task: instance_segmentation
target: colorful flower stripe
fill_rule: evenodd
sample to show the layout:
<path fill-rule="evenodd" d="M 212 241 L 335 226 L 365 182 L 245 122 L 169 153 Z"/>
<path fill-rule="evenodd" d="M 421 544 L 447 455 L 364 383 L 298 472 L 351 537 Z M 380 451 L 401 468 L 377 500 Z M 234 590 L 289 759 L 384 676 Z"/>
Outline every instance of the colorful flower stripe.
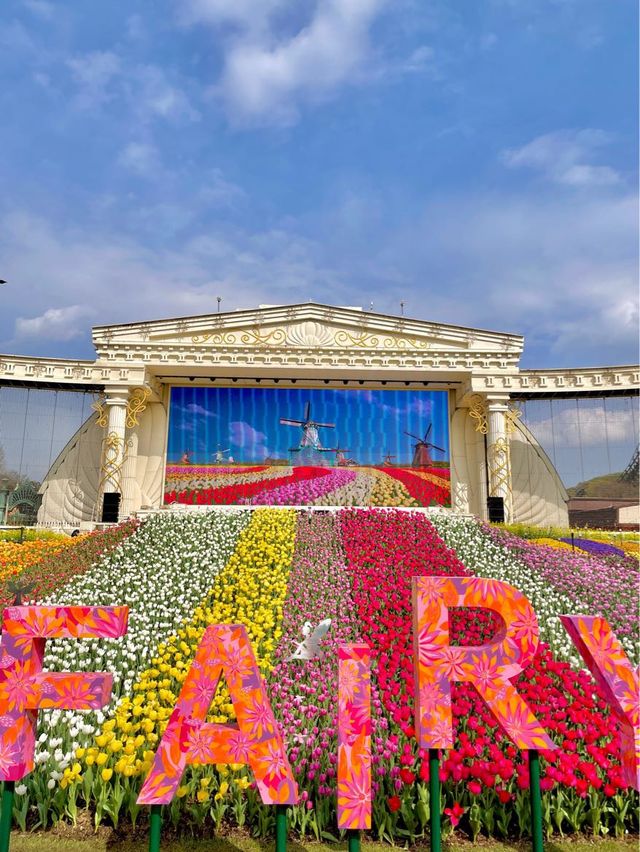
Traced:
<path fill-rule="evenodd" d="M 594 541 L 589 539 L 577 538 L 572 539 L 566 537 L 560 540 L 566 543 L 572 544 L 576 547 L 589 553 L 600 556 L 625 556 L 625 551 L 609 543 Z"/>
<path fill-rule="evenodd" d="M 482 527 L 474 520 L 460 517 L 440 515 L 431 519 L 433 524 L 448 546 L 453 548 L 468 570 L 476 576 L 499 580 L 511 584 L 525 595 L 532 605 L 539 621 L 541 640 L 550 646 L 555 656 L 581 667 L 580 658 L 559 620 L 558 614 L 573 612 L 587 614 L 589 610 L 586 604 L 579 599 L 577 593 L 554 588 L 538 572 L 534 571 L 519 558 L 519 554 L 500 544 L 493 532 L 497 528 Z M 532 554 L 544 554 L 544 548 L 531 545 Z M 553 560 L 560 558 L 564 553 L 555 549 L 552 553 Z"/>
<path fill-rule="evenodd" d="M 633 660 L 638 658 L 640 634 L 637 615 L 638 602 L 637 585 L 637 568 L 633 564 L 635 582 L 631 580 L 627 556 L 623 559 L 609 557 L 605 559 L 579 552 L 548 550 L 541 546 L 536 547 L 529 542 L 501 529 L 485 525 L 484 530 L 488 537 L 517 557 L 532 576 L 543 578 L 546 588 L 565 594 L 573 603 L 572 609 L 556 609 L 555 614 L 604 615 Z"/>
<path fill-rule="evenodd" d="M 425 469 L 425 472 L 439 477 L 450 481 L 450 469 L 442 467 L 437 467 L 429 467 Z"/>
<path fill-rule="evenodd" d="M 415 471 L 411 471 L 412 475 L 445 489 L 448 493 L 449 489 L 449 480 L 432 473 L 416 469 Z"/>
<path fill-rule="evenodd" d="M 441 505 L 450 506 L 450 488 L 448 484 L 443 481 L 443 485 L 437 485 L 432 482 L 426 481 L 415 475 L 415 472 L 409 469 L 387 468 L 385 473 L 401 482 L 405 487 L 411 496 L 422 506 Z"/>
<path fill-rule="evenodd" d="M 271 671 L 274 650 L 281 635 L 283 609 L 295 537 L 295 516 L 293 512 L 282 513 L 276 510 L 253 512 L 250 523 L 240 534 L 236 548 L 205 599 L 196 608 L 191 618 L 185 620 L 175 634 L 159 645 L 150 667 L 143 672 L 133 687 L 133 698 L 126 694 L 116 708 L 114 718 L 105 723 L 93 746 L 79 755 L 90 765 L 97 763 L 127 779 L 147 774 L 153 758 L 153 750 L 164 730 L 202 635 L 210 624 L 244 624 L 263 677 Z M 211 705 L 210 721 L 225 723 L 235 719 L 227 688 L 221 684 Z M 138 782 L 128 789 L 133 798 L 140 786 Z"/>
<path fill-rule="evenodd" d="M 282 638 L 276 651 L 274 668 L 269 678 L 269 692 L 281 725 L 295 776 L 303 793 L 303 806 L 294 814 L 295 826 L 303 825 L 305 810 L 324 797 L 331 796 L 330 806 L 318 810 L 316 820 L 326 820 L 317 824 L 319 834 L 323 829 L 334 833 L 337 755 L 337 720 L 338 646 L 355 642 L 359 636 L 359 622 L 352 597 L 350 580 L 339 539 L 340 529 L 335 516 L 317 513 L 299 514 L 295 549 L 284 612 Z M 322 644 L 323 655 L 313 660 L 289 659 L 297 646 L 304 638 L 303 627 L 307 621 L 313 628 L 327 617 L 332 619 L 331 627 Z M 383 717 L 380 699 L 375 687 L 372 691 L 372 711 L 378 737 L 386 738 L 387 720 Z"/>
<path fill-rule="evenodd" d="M 48 556 L 53 556 L 72 546 L 77 546 L 84 537 L 80 536 L 75 537 L 61 536 L 60 539 L 48 540 L 35 540 L 22 543 L 7 541 L 0 541 L 0 581 L 9 576 L 16 576 L 29 567 L 41 561 Z"/>
<path fill-rule="evenodd" d="M 236 475 L 259 472 L 267 469 L 267 466 L 225 467 L 204 465 L 186 466 L 173 466 L 169 465 L 166 469 L 166 479 L 198 476 L 203 477 L 222 475 Z"/>
<path fill-rule="evenodd" d="M 371 495 L 374 484 L 374 479 L 370 474 L 361 471 L 355 470 L 355 478 L 346 484 L 323 496 L 317 498 L 313 500 L 313 505 L 344 506 L 354 506 L 365 507 L 370 505 L 371 501 Z"/>
<path fill-rule="evenodd" d="M 467 573 L 452 551 L 448 550 L 427 520 L 405 513 L 342 511 L 341 516 L 343 538 L 354 583 L 354 599 L 361 615 L 363 636 L 378 656 L 378 680 L 384 704 L 407 736 L 413 737 L 412 708 L 414 677 L 411 663 L 412 639 L 410 583 L 412 576 L 440 575 L 461 576 Z M 542 784 L 547 791 L 559 783 L 575 789 L 578 802 L 591 791 L 592 796 L 613 796 L 624 785 L 619 760 L 619 728 L 586 671 L 573 672 L 568 665 L 554 660 L 548 648 L 542 647 L 514 685 L 542 725 L 561 746 L 558 752 L 544 753 L 549 762 Z M 527 763 L 497 727 L 495 717 L 470 685 L 458 683 L 452 692 L 453 725 L 458 735 L 455 749 L 447 753 L 441 769 L 441 779 L 452 782 L 458 800 L 471 806 L 474 796 L 484 792 L 483 808 L 507 802 L 529 783 Z M 499 622 L 486 609 L 452 610 L 450 621 L 452 643 L 474 646 L 493 637 Z M 389 809 L 410 815 L 420 798 L 414 784 L 417 774 L 424 780 L 428 774 L 425 752 L 417 749 L 413 738 L 400 743 L 399 763 L 408 770 L 402 800 L 388 799 Z M 604 808 L 604 797 L 589 802 L 599 801 L 599 807 Z M 586 822 L 588 804 L 582 811 Z M 570 802 L 570 793 L 561 792 Z"/>
<path fill-rule="evenodd" d="M 174 490 L 196 491 L 206 488 L 218 488 L 226 486 L 232 483 L 236 485 L 248 483 L 260 482 L 292 474 L 293 467 L 274 467 L 254 473 L 237 473 L 232 476 L 226 475 L 219 475 L 207 477 L 174 477 L 171 481 Z"/>
<path fill-rule="evenodd" d="M 409 493 L 403 483 L 387 474 L 388 468 L 371 468 L 367 471 L 374 479 L 370 502 L 372 506 L 376 507 L 419 506 L 418 502 Z"/>
<path fill-rule="evenodd" d="M 352 470 L 329 469 L 324 476 L 300 481 L 257 494 L 250 502 L 254 504 L 283 505 L 308 505 L 332 493 L 355 480 L 356 474 Z"/>
<path fill-rule="evenodd" d="M 6 574 L 0 581 L 0 608 L 12 604 L 15 598 L 15 592 L 8 587 L 19 575 L 19 584 L 27 589 L 23 596 L 23 600 L 38 600 L 60 588 L 71 579 L 82 575 L 100 558 L 115 548 L 138 528 L 138 522 L 128 521 L 121 525 L 87 535 L 67 539 L 70 545 L 61 550 L 41 556 L 39 560 L 25 566 L 16 574 Z M 18 546 L 23 547 L 39 543 L 34 541 Z"/>
<path fill-rule="evenodd" d="M 543 537 L 543 538 L 532 539 L 531 543 L 538 546 L 545 546 L 560 550 L 572 550 L 571 546 L 562 541 L 555 539 Z"/>
<path fill-rule="evenodd" d="M 108 670 L 114 674 L 113 702 L 130 691 L 141 670 L 148 664 L 156 644 L 170 635 L 210 589 L 234 548 L 239 535 L 249 521 L 249 512 L 232 515 L 219 516 L 212 514 L 183 517 L 155 516 L 111 553 L 103 558 L 82 576 L 73 579 L 41 603 L 111 605 L 126 601 L 130 608 L 129 627 L 125 638 L 117 640 L 86 641 L 81 644 L 66 640 L 48 642 L 45 657 L 45 669 L 61 671 Z M 41 715 L 39 722 L 41 737 L 36 753 L 36 763 L 41 765 L 44 779 L 53 781 L 71 765 L 75 750 L 87 745 L 104 719 L 102 712 L 90 715 L 66 711 Z M 35 785 L 39 779 L 33 774 L 26 783 Z M 46 788 L 39 795 L 51 795 Z"/>
<path fill-rule="evenodd" d="M 269 491 L 283 486 L 326 476 L 331 471 L 329 469 L 314 467 L 295 467 L 291 475 L 279 477 L 272 479 L 263 479 L 252 483 L 226 486 L 218 488 L 208 488 L 197 491 L 168 492 L 165 496 L 165 503 L 177 502 L 198 505 L 225 505 L 249 502 L 251 498 L 264 491 Z"/>
<path fill-rule="evenodd" d="M 640 543 L 635 541 L 624 541 L 620 542 L 620 546 L 626 554 L 638 557 L 640 554 Z"/>

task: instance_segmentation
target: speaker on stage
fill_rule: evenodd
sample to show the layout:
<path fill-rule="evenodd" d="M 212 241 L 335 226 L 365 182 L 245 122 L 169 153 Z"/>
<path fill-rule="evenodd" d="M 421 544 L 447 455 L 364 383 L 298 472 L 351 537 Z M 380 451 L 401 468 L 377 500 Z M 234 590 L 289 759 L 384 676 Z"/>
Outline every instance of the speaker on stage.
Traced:
<path fill-rule="evenodd" d="M 505 523 L 504 499 L 501 497 L 488 497 L 487 502 L 489 522 L 498 523 Z"/>
<path fill-rule="evenodd" d="M 108 492 L 103 495 L 102 523 L 117 523 L 121 498 L 121 494 L 117 492 Z"/>

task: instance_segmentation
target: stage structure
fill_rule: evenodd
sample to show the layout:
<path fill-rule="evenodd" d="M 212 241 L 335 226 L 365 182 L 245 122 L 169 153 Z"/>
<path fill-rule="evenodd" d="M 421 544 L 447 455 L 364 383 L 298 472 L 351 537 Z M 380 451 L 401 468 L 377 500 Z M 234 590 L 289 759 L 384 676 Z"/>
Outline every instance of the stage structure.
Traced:
<path fill-rule="evenodd" d="M 567 524 L 567 493 L 553 463 L 523 413 L 537 401 L 571 398 L 625 398 L 635 407 L 640 380 L 638 366 L 566 370 L 520 370 L 524 341 L 521 336 L 372 313 L 356 308 L 306 303 L 192 317 L 95 327 L 92 334 L 97 356 L 93 362 L 0 355 L 0 448 L 3 441 L 3 394 L 45 392 L 79 394 L 93 406 L 41 478 L 38 522 L 69 527 L 109 521 L 177 502 L 207 503 L 202 494 L 214 495 L 211 502 L 256 502 L 283 501 L 290 486 L 301 469 L 313 481 L 334 477 L 334 489 L 310 487 L 310 502 L 326 501 L 333 494 L 380 495 L 380 478 L 390 477 L 397 493 L 418 495 L 411 505 L 448 504 L 457 512 L 542 524 Z M 222 482 L 239 483 L 235 491 L 223 491 Z"/>

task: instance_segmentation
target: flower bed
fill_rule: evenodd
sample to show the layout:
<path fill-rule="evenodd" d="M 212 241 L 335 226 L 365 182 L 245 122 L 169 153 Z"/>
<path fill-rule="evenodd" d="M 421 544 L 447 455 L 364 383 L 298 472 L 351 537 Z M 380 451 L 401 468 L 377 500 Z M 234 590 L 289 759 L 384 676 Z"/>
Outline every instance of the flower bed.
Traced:
<path fill-rule="evenodd" d="M 19 580 L 20 585 L 28 589 L 23 596 L 24 601 L 39 599 L 62 587 L 71 579 L 82 575 L 101 557 L 114 549 L 137 529 L 138 525 L 136 521 L 127 521 L 121 525 L 87 535 L 72 538 L 65 536 L 62 549 L 56 548 L 52 551 L 42 545 L 48 544 L 49 540 L 27 542 L 13 547 L 27 548 L 24 552 L 27 556 L 25 562 L 21 563 L 19 553 L 13 563 L 13 569 L 0 578 L 0 607 L 4 607 L 14 602 L 15 594 L 9 587 L 12 581 Z"/>
<path fill-rule="evenodd" d="M 448 482 L 439 477 L 437 482 L 433 481 L 434 477 L 428 480 L 420 477 L 417 472 L 408 469 L 390 468 L 384 472 L 402 483 L 412 497 L 421 506 L 441 505 L 450 506 L 450 488 Z"/>
<path fill-rule="evenodd" d="M 588 539 L 574 537 L 573 539 L 569 538 L 562 538 L 561 541 L 574 546 L 586 552 L 599 556 L 625 556 L 624 550 L 609 543 L 596 541 Z"/>
<path fill-rule="evenodd" d="M 578 594 L 543 573 L 557 563 L 558 577 L 575 565 L 574 554 L 512 539 L 469 520 L 438 515 L 432 524 L 423 513 L 389 510 L 344 510 L 336 514 L 261 509 L 250 512 L 158 516 L 48 599 L 57 603 L 129 604 L 131 611 L 129 634 L 120 640 L 48 642 L 45 666 L 72 670 L 109 669 L 115 674 L 114 703 L 96 714 L 40 712 L 35 772 L 26 779 L 20 814 L 36 806 L 42 826 L 54 819 L 74 817 L 78 807 L 87 807 L 95 822 L 135 823 L 141 815 L 135 800 L 205 627 L 215 623 L 243 623 L 247 627 L 303 798 L 290 812 L 291 829 L 320 839 L 336 835 L 336 649 L 342 642 L 367 641 L 372 651 L 373 834 L 395 843 L 416 842 L 425 835 L 429 817 L 428 761 L 414 738 L 411 577 L 428 575 L 479 576 L 511 582 L 532 600 L 545 640 L 532 663 L 517 680 L 517 688 L 560 748 L 557 753 L 543 754 L 544 819 L 548 831 L 636 831 L 635 797 L 623 789 L 619 759 L 619 729 L 590 675 L 583 668 L 555 616 L 576 609 Z M 494 717 L 470 686 L 461 684 L 451 690 L 456 746 L 442 755 L 443 807 L 449 823 L 469 833 L 515 838 L 529 832 L 528 771 L 526 760 L 497 729 Z M 273 810 L 260 804 L 250 770 L 234 764 L 188 768 L 166 815 L 180 831 L 224 829 L 228 824 L 246 826 L 256 836 L 267 837 L 273 829 Z M 490 640 L 501 620 L 483 609 L 462 609 L 451 612 L 451 640 L 466 645 Z M 319 660 L 289 659 L 307 621 L 314 626 L 326 617 L 333 620 Z M 211 707 L 210 721 L 227 722 L 235 718 L 228 694 L 221 686 Z M 332 469 L 320 482 L 335 476 L 342 489 L 357 487 L 359 471 Z M 615 556 L 620 573 L 628 561 Z M 580 555 L 593 568 L 597 557 Z M 590 613 L 591 597 L 579 608 Z"/>
<path fill-rule="evenodd" d="M 595 615 L 603 615 L 609 622 L 631 657 L 637 659 L 640 646 L 640 632 L 638 624 L 638 565 L 623 554 L 621 559 L 607 550 L 597 552 L 600 558 L 580 551 L 553 551 L 541 546 L 536 546 L 503 530 L 485 526 L 485 532 L 496 543 L 512 552 L 533 575 L 543 578 L 550 588 L 566 595 L 573 603 L 573 612 Z"/>
<path fill-rule="evenodd" d="M 450 491 L 449 472 L 447 468 L 431 467 L 417 469 L 388 467 L 378 468 L 339 464 L 332 467 L 304 466 L 278 466 L 237 468 L 221 474 L 221 469 L 199 466 L 192 469 L 169 467 L 167 477 L 168 489 L 163 497 L 166 504 L 213 505 L 251 504 L 262 505 L 362 505 L 411 507 L 415 506 L 450 505 Z"/>
<path fill-rule="evenodd" d="M 76 577 L 40 603 L 111 605 L 126 602 L 130 609 L 128 634 L 121 640 L 56 640 L 46 643 L 45 668 L 70 671 L 107 670 L 113 673 L 113 696 L 115 701 L 123 694 L 128 695 L 141 671 L 148 663 L 158 642 L 169 636 L 209 590 L 233 551 L 239 534 L 249 521 L 248 512 L 230 516 L 206 515 L 177 518 L 156 516 L 145 523 L 135 536 L 124 540 L 120 546 L 101 559 L 81 576 Z M 39 771 L 28 777 L 29 791 L 42 803 L 43 814 L 50 807 L 53 817 L 60 801 L 56 784 L 73 765 L 75 751 L 89 745 L 98 725 L 104 720 L 104 712 L 90 713 L 51 711 L 39 714 L 40 738 L 35 752 Z"/>
<path fill-rule="evenodd" d="M 426 518 L 413 518 L 406 513 L 346 512 L 341 514 L 344 545 L 354 583 L 354 599 L 363 623 L 363 634 L 377 651 L 379 692 L 390 717 L 406 737 L 398 743 L 398 759 L 400 788 L 386 800 L 393 816 L 386 819 L 384 833 L 393 836 L 415 836 L 421 830 L 419 803 L 425 801 L 428 764 L 413 738 L 412 703 L 414 680 L 411 658 L 411 576 L 468 574 L 468 570 L 446 546 Z M 548 762 L 542 784 L 547 793 L 547 820 L 555 820 L 555 827 L 581 830 L 593 824 L 593 810 L 597 810 L 598 830 L 602 819 L 620 832 L 627 806 L 615 798 L 623 786 L 619 761 L 619 731 L 604 699 L 595 691 L 590 676 L 554 659 L 548 647 L 541 646 L 532 664 L 518 678 L 517 687 L 544 727 L 563 745 L 558 752 L 545 753 Z M 455 750 L 448 752 L 441 771 L 448 808 L 457 821 L 462 813 L 471 833 L 521 834 L 527 830 L 528 803 L 523 792 L 528 786 L 528 765 L 496 726 L 495 718 L 471 687 L 463 683 L 452 690 L 452 708 L 458 737 Z M 497 622 L 486 610 L 461 610 L 450 616 L 452 641 L 469 646 L 487 640 L 496 632 Z"/>
<path fill-rule="evenodd" d="M 16 576 L 20 574 L 27 568 L 41 561 L 48 556 L 53 556 L 72 546 L 79 544 L 83 537 L 79 536 L 73 538 L 62 535 L 54 539 L 33 540 L 20 543 L 13 541 L 0 541 L 0 581 L 10 576 Z"/>
<path fill-rule="evenodd" d="M 266 492 L 274 492 L 278 489 L 289 485 L 293 485 L 329 475 L 330 469 L 315 467 L 296 467 L 292 474 L 271 478 L 263 478 L 250 483 L 233 484 L 216 488 L 209 488 L 193 491 L 170 492 L 165 495 L 165 503 L 173 502 L 202 505 L 218 505 L 239 504 L 253 502 L 252 498 L 257 497 L 261 499 Z"/>

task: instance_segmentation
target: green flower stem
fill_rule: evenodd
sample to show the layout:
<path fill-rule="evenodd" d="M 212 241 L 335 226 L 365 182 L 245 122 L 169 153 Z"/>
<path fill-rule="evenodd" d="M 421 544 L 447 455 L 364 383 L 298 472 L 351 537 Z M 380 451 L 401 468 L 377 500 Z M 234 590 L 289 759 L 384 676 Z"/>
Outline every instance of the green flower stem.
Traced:
<path fill-rule="evenodd" d="M 2 807 L 0 817 L 0 852 L 8 852 L 10 843 L 10 835 L 12 823 L 12 818 L 15 782 L 11 781 L 5 781 L 3 785 L 2 800 Z"/>

